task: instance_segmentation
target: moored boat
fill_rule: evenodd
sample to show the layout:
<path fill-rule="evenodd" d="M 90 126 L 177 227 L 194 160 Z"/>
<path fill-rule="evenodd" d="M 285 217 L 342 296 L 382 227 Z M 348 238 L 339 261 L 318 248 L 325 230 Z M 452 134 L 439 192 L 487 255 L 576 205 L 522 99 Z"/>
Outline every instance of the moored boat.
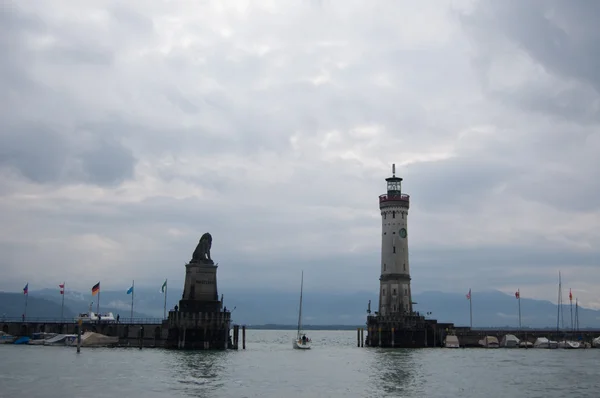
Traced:
<path fill-rule="evenodd" d="M 14 344 L 20 345 L 27 344 L 29 343 L 30 339 L 29 337 L 24 336 L 16 339 L 13 343 Z"/>
<path fill-rule="evenodd" d="M 112 312 L 104 313 L 99 313 L 97 314 L 91 310 L 87 313 L 81 313 L 75 318 L 75 322 L 80 320 L 84 323 L 100 322 L 103 323 L 111 323 L 115 321 L 115 318 Z"/>
<path fill-rule="evenodd" d="M 557 345 L 558 348 L 568 349 L 572 349 L 581 348 L 581 344 L 578 342 L 576 341 L 564 340 L 558 342 Z"/>
<path fill-rule="evenodd" d="M 533 348 L 534 346 L 535 345 L 531 342 L 527 341 L 520 341 L 519 346 L 519 348 Z"/>
<path fill-rule="evenodd" d="M 33 333 L 31 338 L 29 342 L 30 345 L 44 345 L 46 340 L 47 340 L 56 336 L 56 333 L 48 333 L 40 332 L 38 333 Z"/>
<path fill-rule="evenodd" d="M 44 345 L 51 346 L 64 346 L 66 345 L 66 341 L 70 339 L 72 340 L 76 340 L 77 336 L 76 334 L 59 334 L 54 337 L 46 340 L 44 340 Z"/>
<path fill-rule="evenodd" d="M 107 336 L 99 333 L 91 332 L 86 332 L 81 335 L 81 347 L 104 347 L 113 346 L 117 344 L 120 338 L 117 337 Z M 77 346 L 77 337 L 76 335 L 73 337 L 69 336 L 69 337 L 65 339 L 65 345 L 70 346 Z"/>
<path fill-rule="evenodd" d="M 507 334 L 502 337 L 500 344 L 501 347 L 506 348 L 515 348 L 519 347 L 520 341 L 516 336 L 511 334 Z"/>
<path fill-rule="evenodd" d="M 457 336 L 453 335 L 449 335 L 445 337 L 444 342 L 444 347 L 447 348 L 459 348 L 460 346 L 459 340 Z"/>
<path fill-rule="evenodd" d="M 558 342 L 547 339 L 549 338 L 543 337 L 538 337 L 534 343 L 534 348 L 540 348 L 551 349 L 558 348 Z"/>
<path fill-rule="evenodd" d="M 0 331 L 0 344 L 9 344 L 14 342 L 17 338 L 17 337 L 4 332 Z"/>
<path fill-rule="evenodd" d="M 497 337 L 493 336 L 485 336 L 484 339 L 480 340 L 479 343 L 480 346 L 486 348 L 497 348 L 499 347 L 499 343 Z"/>

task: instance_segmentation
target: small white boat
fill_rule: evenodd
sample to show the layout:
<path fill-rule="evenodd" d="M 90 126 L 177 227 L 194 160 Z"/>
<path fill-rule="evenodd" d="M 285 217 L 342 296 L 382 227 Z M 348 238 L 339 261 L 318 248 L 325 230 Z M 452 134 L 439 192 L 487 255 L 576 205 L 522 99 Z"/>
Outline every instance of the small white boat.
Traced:
<path fill-rule="evenodd" d="M 559 341 L 557 345 L 558 348 L 568 349 L 572 349 L 581 348 L 581 344 L 579 342 L 575 341 L 563 340 L 564 341 Z"/>
<path fill-rule="evenodd" d="M 538 337 L 534 343 L 534 348 L 540 348 L 551 349 L 558 348 L 558 344 L 556 341 L 552 341 L 544 337 Z"/>
<path fill-rule="evenodd" d="M 310 349 L 311 347 L 311 340 L 305 336 L 302 336 L 307 340 L 303 340 L 303 338 L 301 337 L 295 340 L 294 341 L 293 345 L 295 349 Z"/>
<path fill-rule="evenodd" d="M 74 334 L 59 334 L 54 337 L 46 340 L 44 340 L 44 345 L 51 346 L 65 346 L 67 341 L 70 340 L 75 340 L 78 336 Z"/>
<path fill-rule="evenodd" d="M 485 348 L 499 348 L 499 343 L 497 337 L 493 336 L 485 336 L 484 339 L 483 339 L 479 341 L 479 345 Z"/>
<path fill-rule="evenodd" d="M 520 341 L 517 337 L 511 334 L 506 334 L 508 335 L 504 335 L 502 339 L 501 338 L 500 346 L 504 348 L 515 348 L 519 347 Z"/>
<path fill-rule="evenodd" d="M 591 344 L 593 348 L 600 348 L 600 337 L 598 337 L 592 340 L 592 344 Z"/>
<path fill-rule="evenodd" d="M 303 270 L 302 272 L 301 283 L 300 302 L 299 307 L 298 326 L 296 339 L 293 342 L 293 348 L 296 349 L 306 350 L 311 348 L 311 341 L 302 331 L 302 305 L 303 283 Z"/>
<path fill-rule="evenodd" d="M 0 331 L 0 344 L 9 344 L 14 342 L 17 338 L 17 336 L 14 336 L 9 334 L 2 331 Z"/>
<path fill-rule="evenodd" d="M 449 335 L 445 337 L 444 342 L 444 347 L 447 348 L 459 348 L 460 346 L 458 337 L 454 335 Z"/>
<path fill-rule="evenodd" d="M 104 313 L 99 313 L 97 314 L 93 312 L 90 304 L 90 308 L 88 313 L 81 313 L 75 318 L 75 322 L 80 320 L 84 323 L 97 322 L 107 323 L 111 323 L 115 321 L 115 318 L 112 312 Z"/>
<path fill-rule="evenodd" d="M 86 332 L 81 335 L 81 347 L 105 347 L 114 345 L 118 343 L 119 339 L 118 337 L 107 336 L 99 333 L 91 332 Z M 75 337 L 70 337 L 65 340 L 65 345 L 70 346 L 77 346 L 77 336 L 73 336 Z"/>
<path fill-rule="evenodd" d="M 528 341 L 521 341 L 519 344 L 519 348 L 533 348 L 534 346 L 534 344 Z"/>
<path fill-rule="evenodd" d="M 31 338 L 28 344 L 33 345 L 45 345 L 45 341 L 54 337 L 58 334 L 54 333 L 48 333 L 40 332 L 38 333 L 33 333 Z"/>

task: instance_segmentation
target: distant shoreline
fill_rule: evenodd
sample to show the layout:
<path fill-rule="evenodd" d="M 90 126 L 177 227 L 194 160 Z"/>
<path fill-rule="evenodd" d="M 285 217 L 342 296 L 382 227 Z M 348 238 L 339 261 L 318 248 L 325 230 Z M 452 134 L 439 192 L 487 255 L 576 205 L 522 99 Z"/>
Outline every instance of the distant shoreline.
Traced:
<path fill-rule="evenodd" d="M 366 325 L 303 325 L 302 330 L 313 330 L 322 331 L 326 330 L 339 331 L 344 331 L 355 330 L 359 328 L 367 329 Z M 246 325 L 246 329 L 259 330 L 296 330 L 298 325 L 282 324 L 264 324 L 262 325 Z M 515 330 L 515 327 L 508 326 L 500 327 L 495 327 L 473 327 L 472 330 L 489 331 Z M 528 330 L 535 331 L 546 330 L 555 331 L 557 328 L 548 326 L 549 327 L 531 328 L 523 327 L 521 330 L 526 333 Z M 596 331 L 598 328 L 580 328 L 576 331 L 568 330 L 564 330 L 565 333 L 570 333 L 575 334 L 590 331 Z M 458 328 L 465 327 L 467 326 L 458 326 Z"/>
<path fill-rule="evenodd" d="M 362 326 L 354 325 L 303 325 L 302 329 L 305 330 L 355 330 L 358 328 L 366 328 L 365 324 Z M 246 329 L 261 330 L 297 330 L 297 325 L 266 324 L 265 324 L 263 325 L 246 325 Z"/>

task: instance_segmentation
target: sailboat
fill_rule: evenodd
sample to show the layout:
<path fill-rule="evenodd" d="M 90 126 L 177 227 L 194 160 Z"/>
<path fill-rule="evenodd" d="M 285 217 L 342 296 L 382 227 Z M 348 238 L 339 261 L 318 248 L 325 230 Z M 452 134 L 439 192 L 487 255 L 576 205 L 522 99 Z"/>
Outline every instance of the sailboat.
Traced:
<path fill-rule="evenodd" d="M 559 312 L 557 322 L 557 332 L 561 331 L 560 330 L 560 318 L 562 318 L 562 325 L 564 330 L 564 318 L 562 296 L 562 284 L 560 270 L 559 272 Z M 571 340 L 567 340 L 567 333 L 565 333 L 562 340 L 557 342 L 557 348 L 570 349 L 580 348 L 580 343 L 576 341 Z M 572 305 L 572 295 L 570 290 L 569 294 L 569 298 L 571 303 L 571 333 L 575 329 L 573 328 Z"/>
<path fill-rule="evenodd" d="M 303 282 L 303 270 L 302 273 L 301 285 L 300 298 L 299 311 L 298 322 L 298 326 L 296 339 L 293 341 L 293 345 L 294 349 L 301 349 L 305 350 L 311 348 L 311 342 L 309 338 L 302 332 L 302 304 Z"/>

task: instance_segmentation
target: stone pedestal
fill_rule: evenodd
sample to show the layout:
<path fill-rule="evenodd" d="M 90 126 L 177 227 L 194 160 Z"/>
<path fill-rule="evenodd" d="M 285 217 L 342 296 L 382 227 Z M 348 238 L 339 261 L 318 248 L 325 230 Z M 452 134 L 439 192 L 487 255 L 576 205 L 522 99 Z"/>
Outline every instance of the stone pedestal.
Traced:
<path fill-rule="evenodd" d="M 218 299 L 217 278 L 217 266 L 210 260 L 204 260 L 197 262 L 191 262 L 186 265 L 186 275 L 183 295 L 177 309 L 169 312 L 168 321 L 168 336 L 165 348 L 171 348 L 201 350 L 208 349 L 224 349 L 228 348 L 231 312 L 223 310 L 223 303 Z"/>

